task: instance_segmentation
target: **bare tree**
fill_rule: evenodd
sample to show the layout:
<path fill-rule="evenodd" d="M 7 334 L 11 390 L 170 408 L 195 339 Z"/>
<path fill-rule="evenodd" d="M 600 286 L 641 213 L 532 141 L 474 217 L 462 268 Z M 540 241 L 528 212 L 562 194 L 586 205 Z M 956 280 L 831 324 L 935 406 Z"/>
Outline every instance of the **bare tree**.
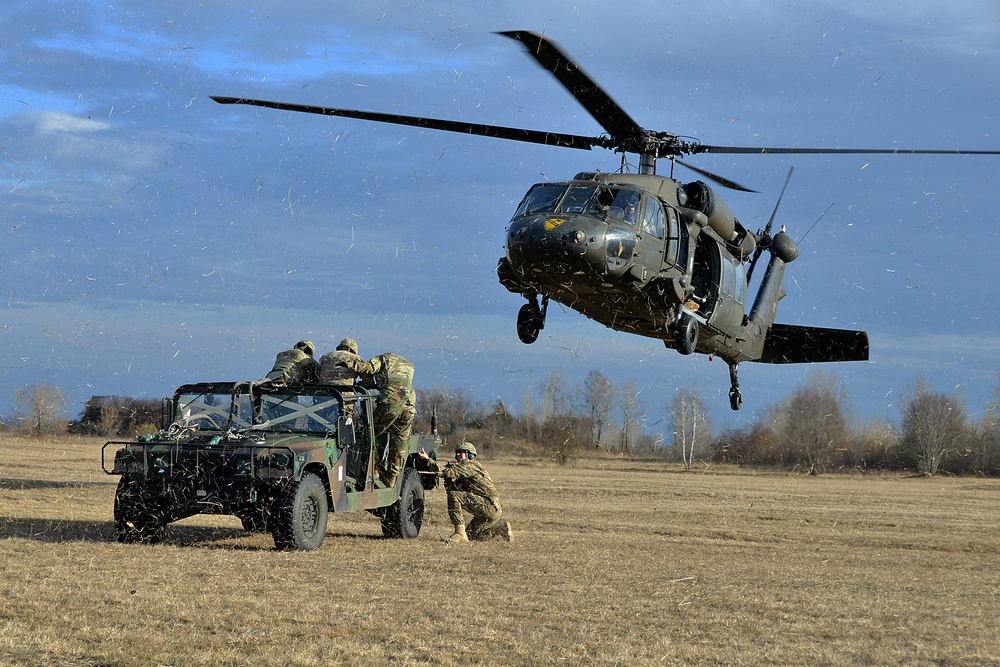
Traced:
<path fill-rule="evenodd" d="M 568 396 L 565 382 L 560 368 L 550 373 L 539 386 L 540 396 L 540 415 L 542 423 L 550 418 L 568 414 Z"/>
<path fill-rule="evenodd" d="M 775 430 L 786 442 L 787 452 L 795 465 L 802 465 L 813 473 L 822 472 L 830 462 L 835 449 L 847 447 L 848 428 L 841 402 L 842 391 L 835 377 L 816 370 L 810 377 L 807 383 L 800 387 L 775 410 Z"/>
<path fill-rule="evenodd" d="M 478 409 L 475 401 L 468 389 L 447 387 L 435 384 L 430 390 L 419 388 L 415 389 L 417 396 L 416 406 L 417 410 L 416 420 L 424 424 L 430 425 L 432 415 L 436 414 L 438 430 L 443 434 L 453 434 L 457 437 L 463 437 L 465 429 L 472 416 Z"/>
<path fill-rule="evenodd" d="M 105 402 L 101 407 L 98 421 L 95 426 L 99 434 L 108 438 L 118 435 L 122 432 L 124 425 L 124 421 L 121 410 L 117 404 L 110 402 Z"/>
<path fill-rule="evenodd" d="M 620 406 L 622 415 L 622 428 L 620 436 L 620 452 L 626 456 L 632 453 L 633 446 L 638 444 L 641 434 L 641 419 L 646 415 L 633 381 L 628 381 L 622 386 Z"/>
<path fill-rule="evenodd" d="M 64 417 L 64 412 L 66 401 L 62 391 L 57 387 L 39 382 L 24 388 L 15 388 L 15 408 L 18 420 L 29 431 L 38 434 L 52 433 L 64 430 L 66 423 Z"/>
<path fill-rule="evenodd" d="M 682 459 L 685 469 L 691 469 L 696 448 L 705 444 L 709 441 L 711 434 L 711 424 L 707 409 L 698 394 L 689 389 L 679 390 L 667 408 L 671 421 L 674 445 L 680 449 Z"/>
<path fill-rule="evenodd" d="M 900 403 L 902 415 L 902 436 L 900 446 L 905 456 L 915 461 L 918 471 L 932 475 L 937 473 L 943 457 L 951 451 L 955 450 L 968 434 L 968 425 L 963 405 L 958 397 L 932 391 L 926 381 L 918 379 L 914 387 L 903 394 Z"/>
<path fill-rule="evenodd" d="M 600 447 L 603 435 L 604 426 L 614 405 L 619 392 L 615 385 L 598 370 L 590 370 L 587 375 L 580 389 L 580 394 L 584 413 L 589 416 L 592 429 L 592 438 L 594 447 Z"/>

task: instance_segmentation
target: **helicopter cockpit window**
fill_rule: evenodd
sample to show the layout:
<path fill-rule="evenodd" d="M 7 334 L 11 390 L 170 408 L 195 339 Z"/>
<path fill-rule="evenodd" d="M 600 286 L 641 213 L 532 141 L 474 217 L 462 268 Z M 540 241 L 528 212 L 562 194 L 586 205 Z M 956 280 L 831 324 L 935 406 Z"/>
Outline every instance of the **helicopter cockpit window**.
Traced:
<path fill-rule="evenodd" d="M 664 230 L 664 224 L 663 211 L 658 201 L 654 199 L 647 199 L 643 216 L 642 230 L 659 238 L 663 238 Z"/>
<path fill-rule="evenodd" d="M 587 210 L 587 206 L 597 189 L 595 186 L 587 186 L 575 185 L 570 187 L 559 208 L 559 212 L 564 213 L 582 213 Z"/>
<path fill-rule="evenodd" d="M 567 185 L 537 184 L 528 192 L 515 213 L 514 218 L 541 212 L 553 212 L 566 189 Z"/>

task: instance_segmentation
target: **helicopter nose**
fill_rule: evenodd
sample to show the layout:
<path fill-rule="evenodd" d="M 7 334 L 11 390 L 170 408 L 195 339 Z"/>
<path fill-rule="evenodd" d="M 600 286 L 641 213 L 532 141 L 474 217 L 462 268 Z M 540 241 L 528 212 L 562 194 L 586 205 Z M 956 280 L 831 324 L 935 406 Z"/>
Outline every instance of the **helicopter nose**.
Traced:
<path fill-rule="evenodd" d="M 553 216 L 541 216 L 531 219 L 518 220 L 508 229 L 507 254 L 513 265 L 530 267 L 534 270 L 543 267 L 547 271 L 574 273 L 584 270 L 593 270 L 595 261 L 602 259 L 603 233 L 588 233 L 582 221 Z"/>

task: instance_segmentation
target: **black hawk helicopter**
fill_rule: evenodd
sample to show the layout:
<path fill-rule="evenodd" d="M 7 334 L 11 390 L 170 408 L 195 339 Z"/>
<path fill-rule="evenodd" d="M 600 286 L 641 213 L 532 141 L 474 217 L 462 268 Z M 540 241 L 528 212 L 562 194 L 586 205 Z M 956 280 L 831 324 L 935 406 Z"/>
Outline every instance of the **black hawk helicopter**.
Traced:
<path fill-rule="evenodd" d="M 526 299 L 517 316 L 517 334 L 524 344 L 534 343 L 544 326 L 549 300 L 554 300 L 610 328 L 657 339 L 682 354 L 699 353 L 721 357 L 730 366 L 730 406 L 737 411 L 743 404 L 736 370 L 741 362 L 786 363 L 865 361 L 870 357 L 867 332 L 775 323 L 778 303 L 785 293 L 781 286 L 786 265 L 798 256 L 798 246 L 784 230 L 771 234 L 780 199 L 764 229 L 753 234 L 736 218 L 722 198 L 703 181 L 684 183 L 656 174 L 657 159 L 664 158 L 681 165 L 728 189 L 755 192 L 730 180 L 681 161 L 680 156 L 704 153 L 749 154 L 996 154 L 1000 151 L 924 150 L 714 146 L 643 128 L 548 38 L 526 30 L 498 33 L 522 43 L 530 55 L 556 78 L 607 132 L 607 136 L 591 137 L 430 118 L 231 97 L 211 96 L 219 104 L 240 104 L 403 125 L 578 149 L 605 148 L 623 154 L 638 154 L 638 173 L 581 172 L 567 181 L 538 183 L 529 189 L 509 222 L 504 256 L 496 268 L 501 285 Z M 757 293 L 747 313 L 748 285 L 763 250 L 771 255 Z"/>

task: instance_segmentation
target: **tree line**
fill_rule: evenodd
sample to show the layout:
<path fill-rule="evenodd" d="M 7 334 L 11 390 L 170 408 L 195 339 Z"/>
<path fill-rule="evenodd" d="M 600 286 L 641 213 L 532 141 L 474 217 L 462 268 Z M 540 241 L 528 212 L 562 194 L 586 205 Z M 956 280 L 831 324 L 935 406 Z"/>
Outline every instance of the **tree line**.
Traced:
<path fill-rule="evenodd" d="M 906 470 L 920 473 L 1000 476 L 1000 378 L 989 405 L 977 421 L 967 415 L 961 395 L 933 391 L 927 382 L 919 379 L 901 395 L 899 424 L 881 420 L 860 424 L 851 417 L 848 397 L 834 375 L 816 371 L 792 393 L 766 409 L 746 427 L 714 430 L 706 405 L 696 390 L 681 388 L 665 404 L 650 408 L 634 382 L 615 383 L 594 369 L 577 386 L 569 386 L 558 369 L 536 385 L 524 387 L 520 407 L 508 406 L 500 399 L 490 402 L 477 401 L 469 389 L 437 385 L 417 389 L 416 429 L 427 432 L 433 424 L 451 445 L 470 437 L 483 452 L 545 455 L 562 464 L 576 456 L 597 454 L 630 457 L 655 457 L 682 463 L 686 468 L 717 463 L 793 469 L 814 473 L 842 470 Z M 161 400 L 113 396 L 93 396 L 75 422 L 65 420 L 65 400 L 59 388 L 40 383 L 15 390 L 15 414 L 0 423 L 3 428 L 41 435 L 71 431 L 109 437 L 156 431 L 160 424 Z"/>
<path fill-rule="evenodd" d="M 990 402 L 978 421 L 967 416 L 961 395 L 935 392 L 926 381 L 919 379 L 901 395 L 899 424 L 881 420 L 860 424 L 851 417 L 848 396 L 834 375 L 816 371 L 787 397 L 767 408 L 748 427 L 714 430 L 709 412 L 698 392 L 683 387 L 652 413 L 632 381 L 618 385 L 593 369 L 577 387 L 569 388 L 557 370 L 536 386 L 525 388 L 519 413 L 499 400 L 486 404 L 476 402 L 467 389 L 436 386 L 418 390 L 417 421 L 426 429 L 435 415 L 439 433 L 453 440 L 473 436 L 484 449 L 520 453 L 543 452 L 560 462 L 589 451 L 628 457 L 657 457 L 682 463 L 687 468 L 718 463 L 794 469 L 815 474 L 837 470 L 897 470 L 931 474 L 946 473 L 967 475 L 1000 476 L 1000 379 Z M 649 422 L 665 426 L 654 431 Z"/>

